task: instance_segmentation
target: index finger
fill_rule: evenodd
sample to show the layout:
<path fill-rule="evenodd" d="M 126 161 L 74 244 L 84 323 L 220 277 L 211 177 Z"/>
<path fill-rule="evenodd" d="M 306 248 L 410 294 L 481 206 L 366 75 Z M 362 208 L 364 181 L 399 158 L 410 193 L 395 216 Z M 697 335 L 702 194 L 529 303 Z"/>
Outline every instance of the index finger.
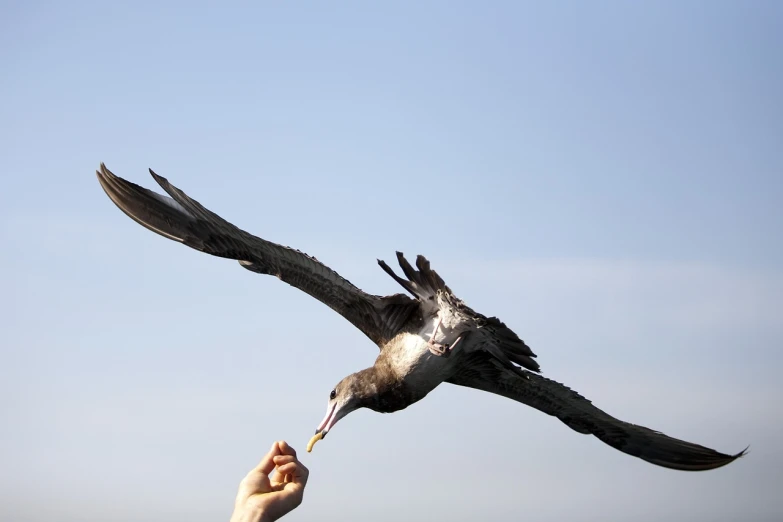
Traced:
<path fill-rule="evenodd" d="M 273 457 L 280 454 L 280 449 L 278 443 L 274 443 L 267 454 L 263 457 L 259 463 L 251 472 L 260 472 L 267 475 L 276 467 L 273 461 Z"/>
<path fill-rule="evenodd" d="M 281 454 L 286 455 L 290 455 L 294 457 L 297 457 L 296 450 L 292 447 L 285 441 L 279 441 L 278 444 Z"/>

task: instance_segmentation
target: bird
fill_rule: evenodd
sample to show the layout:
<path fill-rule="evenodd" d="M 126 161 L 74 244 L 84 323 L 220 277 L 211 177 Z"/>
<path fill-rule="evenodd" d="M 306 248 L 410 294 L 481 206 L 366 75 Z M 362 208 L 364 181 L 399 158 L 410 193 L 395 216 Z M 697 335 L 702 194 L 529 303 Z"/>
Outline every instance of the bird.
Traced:
<path fill-rule="evenodd" d="M 96 173 L 104 192 L 118 208 L 137 223 L 159 235 L 206 254 L 237 261 L 242 268 L 258 274 L 271 275 L 317 299 L 349 321 L 380 349 L 373 365 L 349 375 L 338 382 L 330 392 L 325 415 L 307 446 L 308 452 L 351 412 L 365 408 L 381 413 L 397 412 L 425 398 L 433 390 L 444 383 L 494 394 L 519 402 L 554 417 L 577 433 L 594 436 L 616 450 L 663 468 L 686 471 L 704 471 L 720 468 L 747 454 L 748 447 L 736 454 L 725 454 L 704 446 L 671 437 L 660 432 L 615 418 L 569 387 L 543 376 L 535 352 L 511 329 L 499 319 L 476 312 L 455 295 L 422 254 L 417 256 L 413 266 L 401 252 L 395 252 L 402 277 L 385 262 L 377 259 L 379 266 L 407 292 L 381 296 L 367 293 L 312 256 L 291 248 L 265 240 L 242 230 L 211 211 L 149 168 L 151 176 L 168 196 L 160 194 L 114 175 L 102 161 Z"/>

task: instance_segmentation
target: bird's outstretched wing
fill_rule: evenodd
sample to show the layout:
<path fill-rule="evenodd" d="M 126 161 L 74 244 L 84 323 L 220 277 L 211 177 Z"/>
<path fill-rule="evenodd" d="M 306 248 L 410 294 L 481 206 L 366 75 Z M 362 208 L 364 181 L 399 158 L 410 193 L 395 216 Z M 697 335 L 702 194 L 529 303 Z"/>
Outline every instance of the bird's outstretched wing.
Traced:
<path fill-rule="evenodd" d="M 319 300 L 340 314 L 380 346 L 393 337 L 418 308 L 416 301 L 402 294 L 383 297 L 367 294 L 316 259 L 297 250 L 267 241 L 242 230 L 210 211 L 150 169 L 151 175 L 170 197 L 166 197 L 116 176 L 101 163 L 100 170 L 96 172 L 100 183 L 107 195 L 124 213 L 143 226 L 156 233 L 207 254 L 236 260 L 246 269 L 262 274 L 273 275 Z"/>
<path fill-rule="evenodd" d="M 577 432 L 584 434 L 592 434 L 608 445 L 622 452 L 666 468 L 688 471 L 701 471 L 714 469 L 725 465 L 744 455 L 746 450 L 734 455 L 727 455 L 703 446 L 673 438 L 653 430 L 616 419 L 598 408 L 576 392 L 561 384 L 520 368 L 509 369 L 485 354 L 476 352 L 466 355 L 464 360 L 460 361 L 458 372 L 445 382 L 457 385 L 474 388 L 503 396 L 525 404 L 557 418 Z"/>

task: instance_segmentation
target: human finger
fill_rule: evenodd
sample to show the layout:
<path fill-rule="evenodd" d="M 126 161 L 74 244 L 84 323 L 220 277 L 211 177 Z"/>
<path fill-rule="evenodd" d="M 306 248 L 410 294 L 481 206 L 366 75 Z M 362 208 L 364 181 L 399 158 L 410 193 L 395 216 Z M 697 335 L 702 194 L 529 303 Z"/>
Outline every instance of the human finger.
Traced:
<path fill-rule="evenodd" d="M 277 455 L 273 457 L 273 461 L 277 467 L 297 460 L 295 456 L 291 455 Z"/>
<path fill-rule="evenodd" d="M 286 455 L 291 455 L 295 457 L 297 456 L 296 450 L 292 447 L 285 441 L 279 441 L 278 444 L 281 454 Z"/>
<path fill-rule="evenodd" d="M 291 474 L 291 482 L 301 485 L 303 487 L 305 486 L 309 477 L 309 469 L 297 460 L 285 464 L 277 467 L 277 471 L 284 476 Z"/>
<path fill-rule="evenodd" d="M 275 468 L 269 476 L 271 481 L 281 483 L 286 482 L 285 478 L 285 474 L 280 473 L 279 466 L 286 464 L 295 460 L 295 457 L 288 455 L 277 455 L 273 457 L 273 461 L 275 465 Z"/>
<path fill-rule="evenodd" d="M 268 475 L 275 467 L 274 461 L 274 457 L 280 455 L 280 451 L 277 441 L 272 446 L 269 451 L 261 460 L 257 466 L 253 469 L 251 473 L 255 472 L 257 473 L 259 472 Z"/>

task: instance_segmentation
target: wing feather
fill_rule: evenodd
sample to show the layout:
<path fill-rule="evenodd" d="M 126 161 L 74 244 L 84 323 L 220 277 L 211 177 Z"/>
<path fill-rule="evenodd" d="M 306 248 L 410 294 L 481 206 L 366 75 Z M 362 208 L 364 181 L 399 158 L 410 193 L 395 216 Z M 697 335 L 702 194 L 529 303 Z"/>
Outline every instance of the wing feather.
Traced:
<path fill-rule="evenodd" d="M 194 249 L 214 256 L 237 260 L 241 266 L 256 273 L 272 275 L 317 299 L 339 313 L 377 344 L 381 346 L 396 334 L 418 307 L 416 301 L 402 294 L 382 297 L 365 293 L 334 271 L 313 257 L 294 249 L 271 242 L 250 234 L 210 211 L 162 177 L 150 170 L 151 175 L 170 197 L 166 197 L 116 176 L 101 163 L 100 170 L 96 172 L 101 186 L 116 206 L 132 219 L 146 228 L 164 237 L 184 244 Z"/>
<path fill-rule="evenodd" d="M 663 467 L 688 471 L 701 471 L 714 469 L 728 464 L 745 454 L 747 449 L 735 455 L 724 454 L 703 446 L 674 438 L 648 428 L 618 420 L 595 406 L 588 400 L 566 386 L 531 372 L 519 368 L 512 370 L 480 353 L 471 353 L 461 363 L 459 372 L 447 381 L 452 384 L 473 388 L 503 396 L 530 406 L 555 417 L 579 433 L 594 435 L 608 445 L 622 452 Z"/>

